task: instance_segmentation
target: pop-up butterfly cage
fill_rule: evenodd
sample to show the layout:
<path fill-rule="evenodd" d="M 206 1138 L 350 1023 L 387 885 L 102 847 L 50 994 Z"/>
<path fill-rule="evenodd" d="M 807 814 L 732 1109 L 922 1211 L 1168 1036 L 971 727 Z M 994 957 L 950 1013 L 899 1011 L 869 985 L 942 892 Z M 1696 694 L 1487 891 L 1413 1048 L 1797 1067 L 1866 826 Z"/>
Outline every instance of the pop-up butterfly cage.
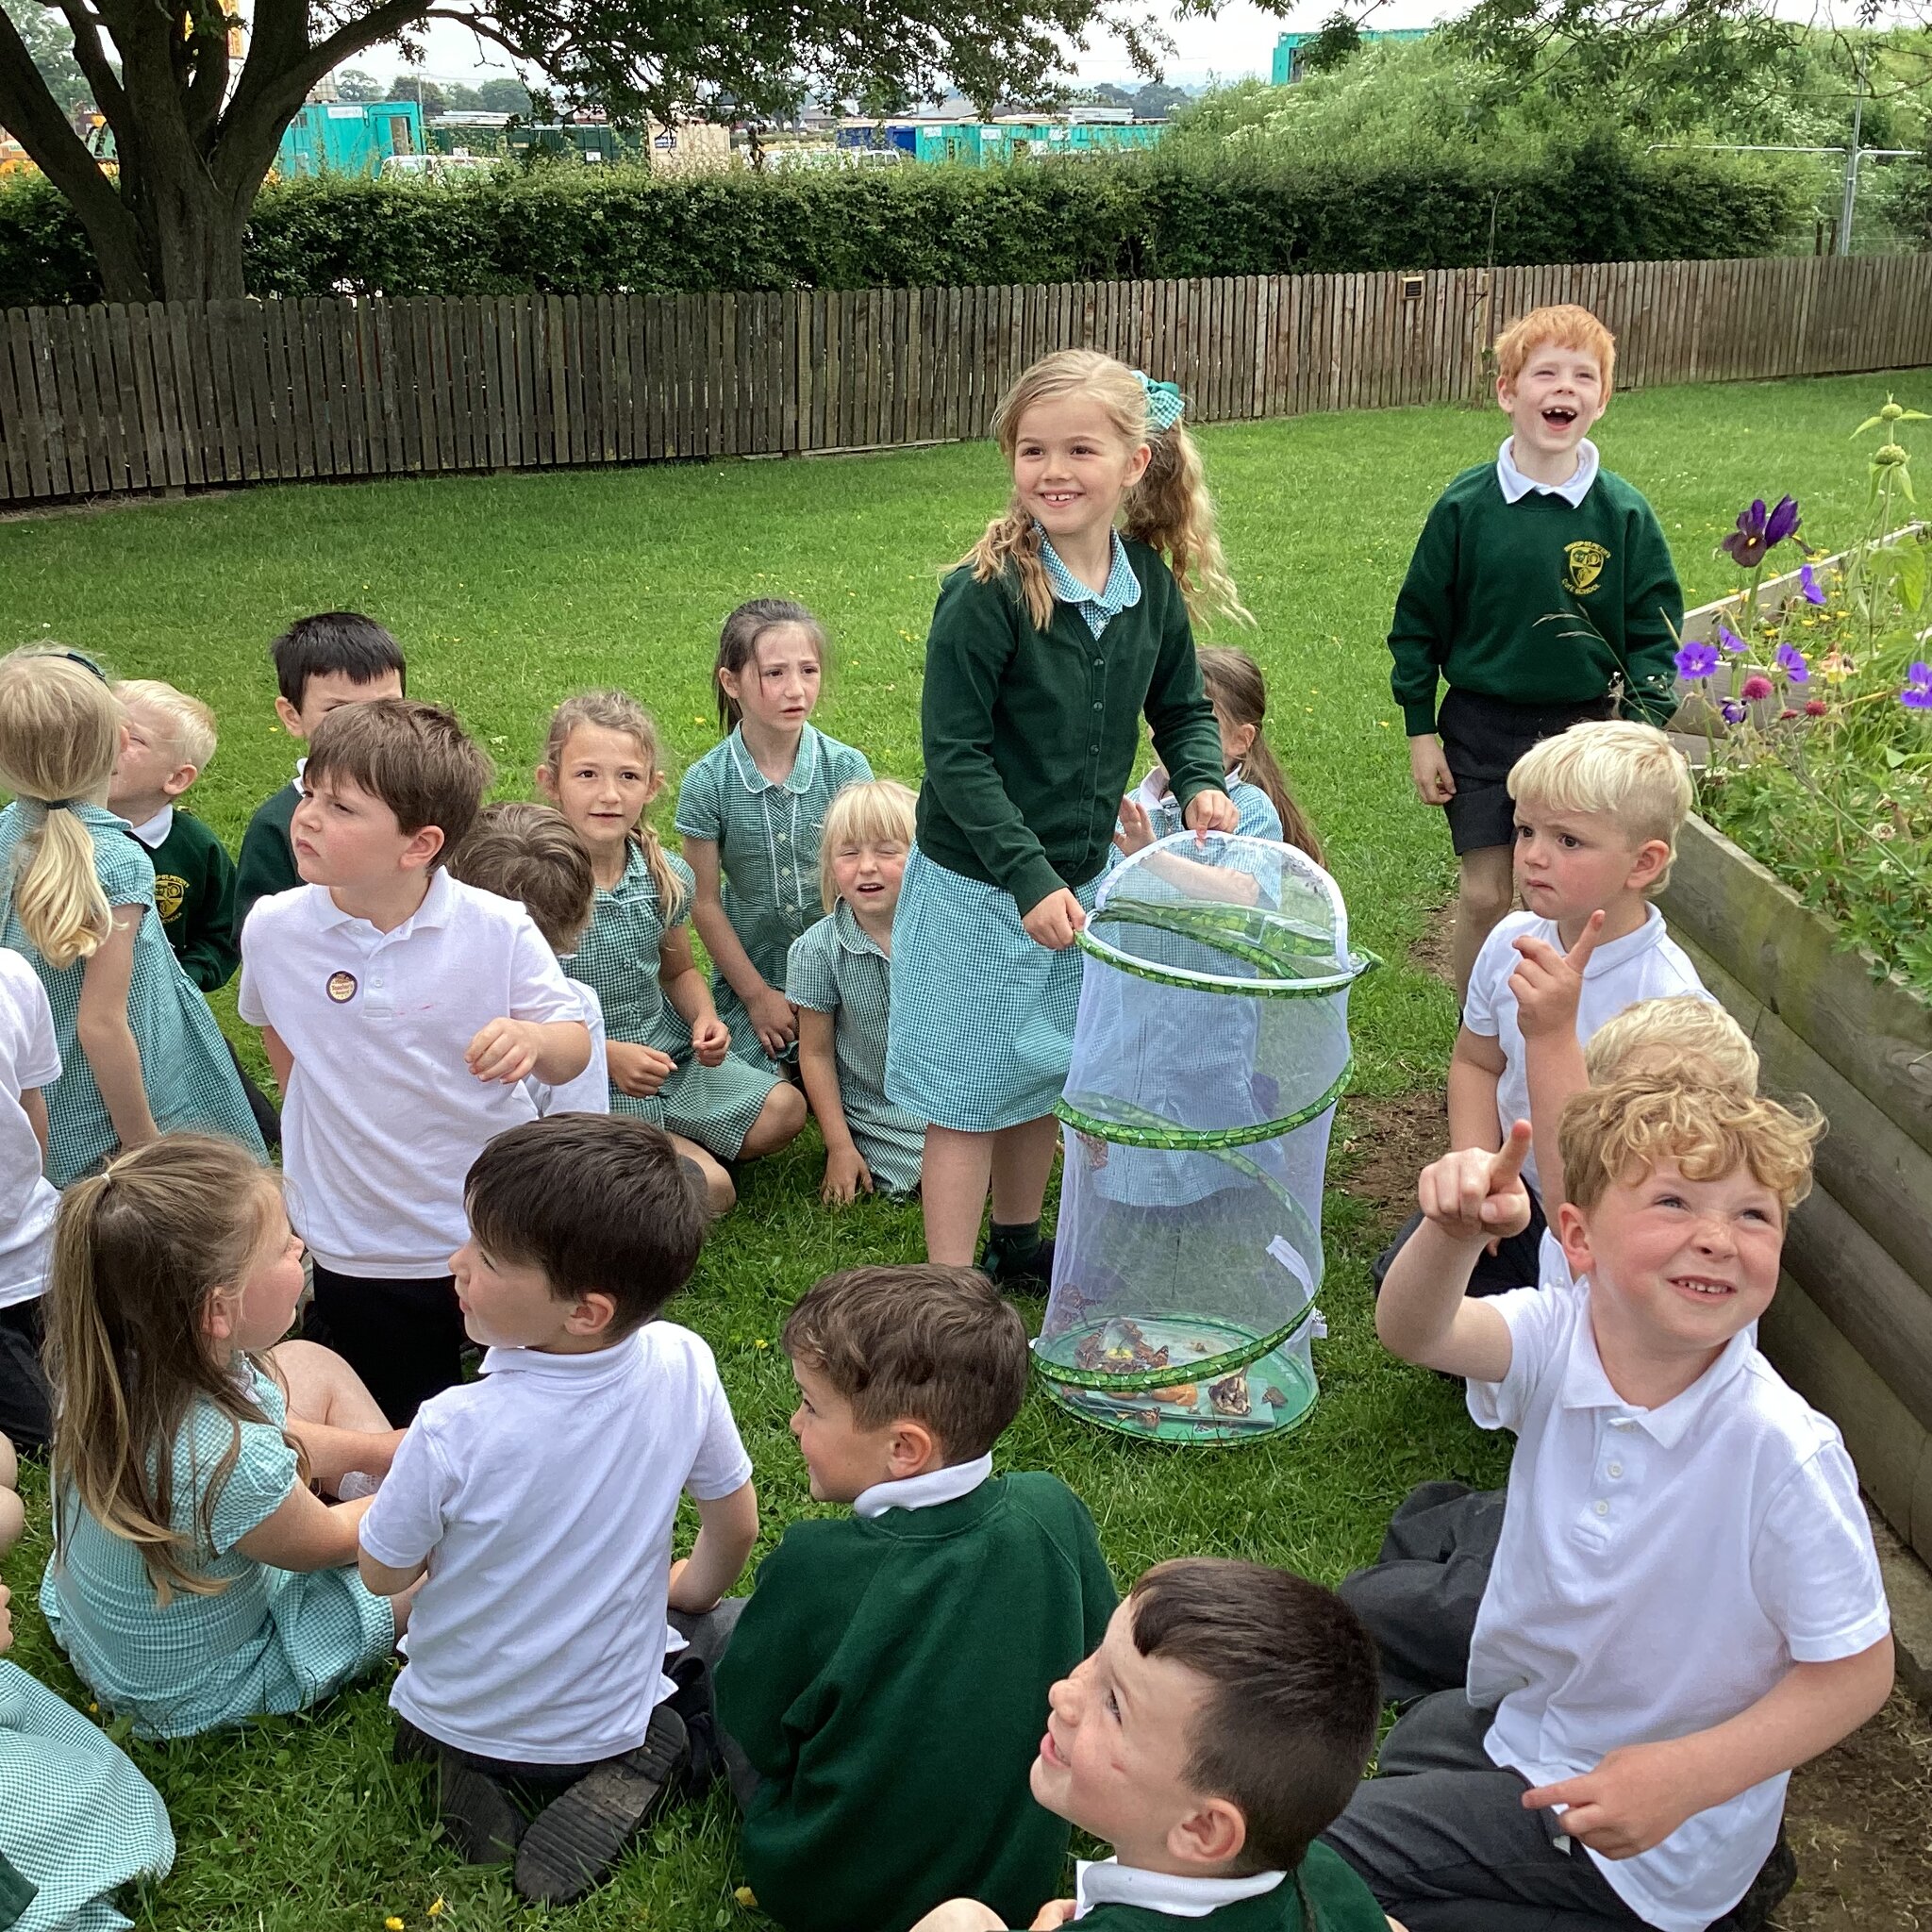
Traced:
<path fill-rule="evenodd" d="M 1034 1358 L 1050 1396 L 1077 1416 L 1129 1434 L 1166 1441 L 1222 1442 L 1261 1439 L 1293 1427 L 1312 1409 L 1317 1391 L 1311 1351 L 1323 1270 L 1321 1203 L 1333 1109 L 1349 1078 L 1348 990 L 1375 959 L 1348 948 L 1346 912 L 1334 880 L 1298 849 L 1242 837 L 1183 833 L 1151 844 L 1114 868 L 1078 941 L 1086 956 L 1071 1071 L 1058 1112 L 1064 1124 L 1065 1158 L 1051 1297 Z"/>

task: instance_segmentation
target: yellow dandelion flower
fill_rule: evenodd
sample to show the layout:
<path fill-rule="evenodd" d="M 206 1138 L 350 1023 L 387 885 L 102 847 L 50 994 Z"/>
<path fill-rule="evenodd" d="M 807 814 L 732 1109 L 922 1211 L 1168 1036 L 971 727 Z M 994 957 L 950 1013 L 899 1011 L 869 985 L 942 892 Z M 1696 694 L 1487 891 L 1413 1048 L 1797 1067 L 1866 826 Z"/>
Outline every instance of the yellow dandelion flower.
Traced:
<path fill-rule="evenodd" d="M 405 1922 L 401 1917 L 391 1915 L 384 1920 L 385 1932 L 405 1932 Z"/>
<path fill-rule="evenodd" d="M 761 1351 L 769 1348 L 768 1341 L 763 1338 L 757 1338 L 754 1343 L 755 1348 Z"/>
<path fill-rule="evenodd" d="M 733 1896 L 738 1905 L 747 1909 L 756 1909 L 757 1900 L 753 1890 L 748 1886 L 741 1886 L 735 1890 Z"/>
<path fill-rule="evenodd" d="M 439 1895 L 427 1908 L 427 1915 L 432 1918 L 441 1916 L 446 1908 L 444 1900 Z"/>

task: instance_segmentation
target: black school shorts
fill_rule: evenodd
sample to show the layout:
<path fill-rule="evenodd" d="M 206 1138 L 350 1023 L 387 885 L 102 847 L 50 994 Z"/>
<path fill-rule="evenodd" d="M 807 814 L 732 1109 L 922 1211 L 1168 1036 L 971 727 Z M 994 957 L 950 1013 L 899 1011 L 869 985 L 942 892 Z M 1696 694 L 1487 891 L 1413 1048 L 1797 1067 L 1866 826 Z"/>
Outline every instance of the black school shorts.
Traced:
<path fill-rule="evenodd" d="M 1458 857 L 1471 850 L 1514 844 L 1514 815 L 1506 781 L 1516 761 L 1538 742 L 1580 722 L 1614 716 L 1612 700 L 1607 697 L 1579 704 L 1523 705 L 1454 688 L 1446 692 L 1439 711 L 1438 730 L 1457 791 L 1445 808 L 1454 850 Z"/>

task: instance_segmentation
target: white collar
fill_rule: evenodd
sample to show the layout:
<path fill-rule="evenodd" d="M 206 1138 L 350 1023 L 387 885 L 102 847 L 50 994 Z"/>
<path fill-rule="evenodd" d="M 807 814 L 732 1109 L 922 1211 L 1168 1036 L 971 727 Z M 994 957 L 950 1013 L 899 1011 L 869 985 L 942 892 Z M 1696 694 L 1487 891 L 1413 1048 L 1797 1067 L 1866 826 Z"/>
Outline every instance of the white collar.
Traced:
<path fill-rule="evenodd" d="M 644 1344 L 641 1326 L 626 1334 L 606 1348 L 581 1353 L 555 1353 L 525 1348 L 489 1347 L 479 1367 L 482 1375 L 518 1374 L 577 1385 L 628 1370 Z"/>
<path fill-rule="evenodd" d="M 1638 928 L 1615 940 L 1598 945 L 1586 964 L 1583 976 L 1588 979 L 1624 969 L 1641 954 L 1659 944 L 1666 936 L 1665 921 L 1658 908 L 1653 903 L 1646 906 L 1644 919 Z M 1550 927 L 1549 940 L 1559 952 L 1563 949 L 1556 922 L 1543 921 Z"/>
<path fill-rule="evenodd" d="M 291 782 L 292 787 L 299 791 L 301 787 L 303 775 L 308 761 L 306 754 L 295 760 L 294 773 Z"/>
<path fill-rule="evenodd" d="M 927 1471 L 911 1477 L 878 1483 L 860 1492 L 852 1505 L 855 1514 L 861 1518 L 874 1519 L 894 1508 L 912 1510 L 949 1503 L 973 1492 L 991 1476 L 992 1460 L 991 1453 L 969 1461 Z"/>
<path fill-rule="evenodd" d="M 413 913 L 397 926 L 378 936 L 393 941 L 419 928 L 443 927 L 449 924 L 455 906 L 458 887 L 440 861 L 433 869 L 424 899 Z M 319 923 L 323 929 L 344 925 L 363 924 L 374 932 L 374 925 L 360 915 L 349 913 L 337 905 L 327 888 L 318 888 L 327 904 Z"/>
<path fill-rule="evenodd" d="M 1756 1347 L 1755 1325 L 1733 1334 L 1715 1361 L 1690 1385 L 1657 1408 L 1644 1408 L 1625 1401 L 1609 1383 L 1597 1348 L 1587 1302 L 1591 1291 L 1586 1277 L 1575 1290 L 1587 1300 L 1572 1336 L 1560 1390 L 1560 1402 L 1566 1409 L 1614 1408 L 1620 1412 L 1618 1420 L 1636 1424 L 1666 1450 L 1676 1446 L 1723 1389 L 1741 1374 Z"/>
<path fill-rule="evenodd" d="M 1569 479 L 1557 485 L 1536 481 L 1522 474 L 1513 460 L 1513 436 L 1505 439 L 1499 450 L 1496 466 L 1498 481 L 1506 503 L 1513 504 L 1531 492 L 1560 496 L 1573 508 L 1579 507 L 1596 479 L 1600 465 L 1600 455 L 1595 445 L 1587 437 L 1579 442 L 1577 467 Z"/>
<path fill-rule="evenodd" d="M 166 840 L 172 827 L 174 809 L 172 804 L 164 804 L 158 811 L 141 824 L 129 826 L 133 836 L 151 851 L 158 848 Z"/>
<path fill-rule="evenodd" d="M 1103 1861 L 1076 1861 L 1076 1920 L 1100 1904 L 1117 1903 L 1176 1917 L 1205 1918 L 1221 1907 L 1271 1892 L 1289 1875 L 1283 1871 L 1265 1871 L 1243 1877 L 1202 1878 L 1175 1875 L 1123 1865 L 1115 1858 Z"/>

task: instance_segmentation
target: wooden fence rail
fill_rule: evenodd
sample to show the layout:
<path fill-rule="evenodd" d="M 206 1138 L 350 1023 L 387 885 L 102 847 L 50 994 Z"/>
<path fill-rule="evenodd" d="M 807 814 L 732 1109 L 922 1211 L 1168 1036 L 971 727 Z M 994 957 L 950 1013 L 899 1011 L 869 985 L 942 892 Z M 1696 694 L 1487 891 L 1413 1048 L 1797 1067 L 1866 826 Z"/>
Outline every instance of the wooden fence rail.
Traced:
<path fill-rule="evenodd" d="M 284 299 L 7 310 L 0 330 L 0 505 L 269 481 L 624 463 L 658 458 L 790 454 L 983 437 L 999 392 L 1028 361 L 1056 347 L 1091 343 L 1184 387 L 1196 420 L 1222 421 L 1470 398 L 1487 384 L 1482 354 L 1501 325 L 1537 303 L 1574 299 L 1593 308 L 1619 337 L 1621 386 L 1845 373 L 1932 363 L 1932 257 L 1775 258 L 990 288 L 638 295 Z"/>

